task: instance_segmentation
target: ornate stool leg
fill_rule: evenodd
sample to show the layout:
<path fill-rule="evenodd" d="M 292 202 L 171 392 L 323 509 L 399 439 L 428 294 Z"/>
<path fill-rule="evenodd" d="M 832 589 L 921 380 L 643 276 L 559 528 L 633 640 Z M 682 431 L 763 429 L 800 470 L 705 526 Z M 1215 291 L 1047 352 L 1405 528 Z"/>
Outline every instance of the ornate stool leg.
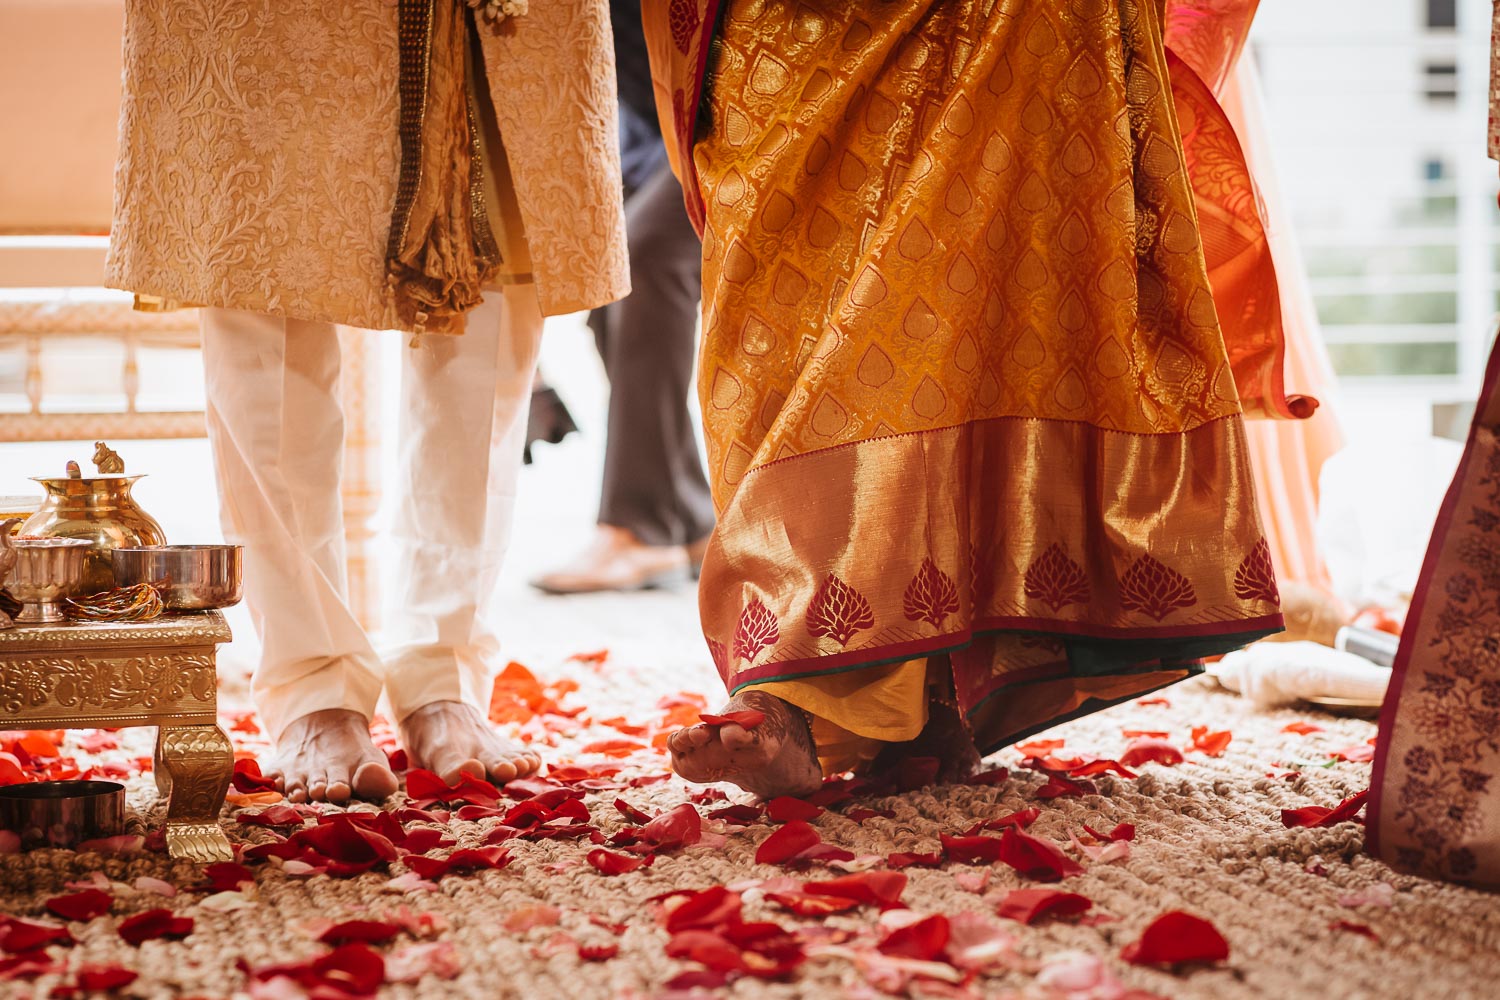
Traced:
<path fill-rule="evenodd" d="M 233 750 L 227 735 L 217 726 L 163 726 L 159 727 L 156 752 L 158 788 L 169 794 L 166 837 L 169 852 L 172 857 L 203 863 L 232 860 L 231 846 L 219 823 L 219 817 L 233 772 Z"/>

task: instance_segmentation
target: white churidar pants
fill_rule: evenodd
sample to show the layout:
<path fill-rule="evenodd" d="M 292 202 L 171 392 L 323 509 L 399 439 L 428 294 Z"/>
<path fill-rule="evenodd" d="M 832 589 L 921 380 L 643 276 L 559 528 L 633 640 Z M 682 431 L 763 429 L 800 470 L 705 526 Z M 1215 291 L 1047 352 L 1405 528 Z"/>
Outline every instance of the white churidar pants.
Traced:
<path fill-rule="evenodd" d="M 434 700 L 464 701 L 486 711 L 498 638 L 484 614 L 507 544 L 542 320 L 532 285 L 487 293 L 460 336 L 430 335 L 405 350 L 401 392 L 399 466 L 393 537 L 380 545 L 387 649 L 380 656 L 348 607 L 340 479 L 344 421 L 338 395 L 340 352 L 335 325 L 218 308 L 202 309 L 208 433 L 216 470 L 224 535 L 243 547 L 246 603 L 264 648 L 251 685 L 262 726 L 274 739 L 293 720 L 316 710 L 347 709 L 371 717 L 383 685 L 397 721 Z"/>

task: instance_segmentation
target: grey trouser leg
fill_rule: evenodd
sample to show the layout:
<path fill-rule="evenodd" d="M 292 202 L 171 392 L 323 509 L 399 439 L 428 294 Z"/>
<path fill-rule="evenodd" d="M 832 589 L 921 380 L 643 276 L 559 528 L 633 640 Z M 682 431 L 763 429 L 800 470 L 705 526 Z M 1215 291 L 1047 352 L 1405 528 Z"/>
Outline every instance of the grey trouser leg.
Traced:
<path fill-rule="evenodd" d="M 689 411 L 701 283 L 701 247 L 684 209 L 681 187 L 665 166 L 629 197 L 625 206 L 633 291 L 627 298 L 600 311 L 592 322 L 611 387 L 607 439 L 599 522 L 631 530 L 643 542 L 654 545 L 688 544 L 707 535 L 713 527 L 713 507 Z"/>

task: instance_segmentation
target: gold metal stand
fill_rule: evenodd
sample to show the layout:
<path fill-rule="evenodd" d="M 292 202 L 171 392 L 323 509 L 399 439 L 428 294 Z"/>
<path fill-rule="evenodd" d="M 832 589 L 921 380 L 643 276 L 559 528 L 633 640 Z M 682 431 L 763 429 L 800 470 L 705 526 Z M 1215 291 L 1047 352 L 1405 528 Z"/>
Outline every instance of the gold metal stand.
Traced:
<path fill-rule="evenodd" d="M 0 631 L 0 723 L 7 728 L 44 729 L 156 725 L 155 775 L 159 792 L 168 799 L 166 838 L 170 856 L 201 863 L 232 860 L 232 851 L 218 820 L 233 771 L 232 745 L 216 721 L 216 646 L 231 639 L 230 631 L 218 611 L 159 618 L 149 623 L 26 625 Z"/>

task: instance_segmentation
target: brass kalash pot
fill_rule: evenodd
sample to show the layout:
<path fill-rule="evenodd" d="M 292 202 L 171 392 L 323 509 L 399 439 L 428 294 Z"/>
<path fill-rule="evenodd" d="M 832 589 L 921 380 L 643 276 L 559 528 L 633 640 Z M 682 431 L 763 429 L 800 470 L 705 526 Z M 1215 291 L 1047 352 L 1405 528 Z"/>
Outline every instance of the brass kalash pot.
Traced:
<path fill-rule="evenodd" d="M 103 442 L 97 442 L 93 460 L 99 475 L 83 477 L 76 462 L 69 462 L 65 477 L 32 477 L 47 490 L 42 506 L 21 525 L 19 535 L 89 540 L 92 546 L 85 559 L 84 575 L 77 594 L 91 594 L 115 587 L 112 553 L 116 548 L 165 545 L 166 536 L 158 522 L 137 505 L 130 492 L 142 475 L 125 476 L 123 460 Z"/>

